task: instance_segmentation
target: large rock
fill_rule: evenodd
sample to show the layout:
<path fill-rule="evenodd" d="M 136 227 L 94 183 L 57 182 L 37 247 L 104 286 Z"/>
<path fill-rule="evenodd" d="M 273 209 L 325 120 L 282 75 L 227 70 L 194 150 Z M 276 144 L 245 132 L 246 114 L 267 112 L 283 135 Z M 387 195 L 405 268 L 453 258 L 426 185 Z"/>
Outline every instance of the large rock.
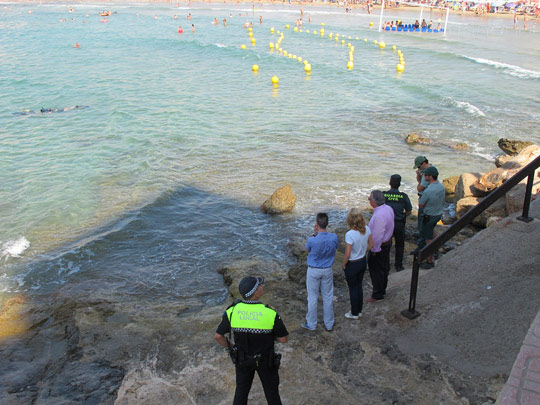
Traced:
<path fill-rule="evenodd" d="M 274 214 L 278 214 L 286 212 L 290 212 L 294 208 L 296 200 L 296 196 L 294 194 L 290 185 L 285 185 L 274 192 L 271 197 L 262 204 L 261 208 L 265 213 Z"/>
<path fill-rule="evenodd" d="M 405 139 L 405 142 L 409 145 L 421 144 L 426 145 L 432 144 L 433 142 L 432 140 L 426 137 L 424 137 L 418 134 L 419 133 L 411 132 L 413 133 L 409 133 Z"/>
<path fill-rule="evenodd" d="M 451 144 L 450 147 L 451 148 L 455 150 L 463 151 L 467 152 L 470 151 L 470 148 L 468 144 L 463 142 L 459 142 L 461 143 Z"/>
<path fill-rule="evenodd" d="M 476 192 L 473 187 L 475 182 L 481 177 L 481 173 L 462 173 L 459 177 L 455 187 L 454 198 L 454 203 L 456 206 L 458 201 L 466 197 L 472 197 Z"/>
<path fill-rule="evenodd" d="M 473 187 L 481 191 L 479 192 L 489 193 L 498 187 L 503 184 L 506 179 L 511 177 L 515 172 L 501 167 L 492 170 L 489 172 L 481 176 L 478 180 L 474 182 Z"/>
<path fill-rule="evenodd" d="M 452 203 L 454 201 L 454 197 L 456 186 L 460 176 L 452 176 L 454 177 L 445 178 L 442 182 L 445 188 L 445 196 L 446 202 Z"/>
<path fill-rule="evenodd" d="M 514 156 L 507 160 L 501 167 L 508 170 L 512 170 L 519 169 L 525 166 L 535 159 L 536 157 L 540 156 L 540 146 L 536 145 L 530 145 L 522 150 L 517 156 Z"/>
<path fill-rule="evenodd" d="M 500 155 L 498 155 L 495 159 L 495 166 L 497 167 L 501 167 L 505 164 L 510 160 L 512 159 L 512 156 L 504 154 Z"/>
<path fill-rule="evenodd" d="M 513 140 L 502 138 L 498 140 L 498 145 L 500 149 L 504 152 L 509 155 L 517 155 L 525 148 L 533 144 L 532 142 L 525 141 Z"/>
<path fill-rule="evenodd" d="M 484 211 L 480 214 L 471 222 L 475 225 L 479 227 L 484 228 L 488 227 L 488 222 L 489 218 L 496 217 L 502 218 L 507 216 L 506 201 L 505 197 L 502 197 L 494 203 Z"/>
<path fill-rule="evenodd" d="M 468 212 L 472 207 L 476 206 L 481 199 L 481 198 L 476 197 L 468 196 L 457 201 L 456 206 L 456 213 L 458 218 L 460 218 Z"/>

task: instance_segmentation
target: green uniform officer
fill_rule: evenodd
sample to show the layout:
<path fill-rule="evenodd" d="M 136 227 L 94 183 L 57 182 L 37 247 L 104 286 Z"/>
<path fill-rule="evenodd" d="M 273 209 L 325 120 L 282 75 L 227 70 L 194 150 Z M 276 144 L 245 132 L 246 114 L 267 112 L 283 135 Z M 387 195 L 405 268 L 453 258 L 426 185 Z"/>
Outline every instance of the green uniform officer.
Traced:
<path fill-rule="evenodd" d="M 239 291 L 243 299 L 227 308 L 223 315 L 222 320 L 215 333 L 215 340 L 221 345 L 229 350 L 236 369 L 236 387 L 233 405 L 246 404 L 256 370 L 259 375 L 268 404 L 277 405 L 281 404 L 279 393 L 279 376 L 278 372 L 281 355 L 274 352 L 274 340 L 285 344 L 288 340 L 288 332 L 281 318 L 274 309 L 258 301 L 263 292 L 264 279 L 260 277 L 244 277 L 239 284 Z M 230 344 L 224 334 L 234 332 L 234 347 Z"/>

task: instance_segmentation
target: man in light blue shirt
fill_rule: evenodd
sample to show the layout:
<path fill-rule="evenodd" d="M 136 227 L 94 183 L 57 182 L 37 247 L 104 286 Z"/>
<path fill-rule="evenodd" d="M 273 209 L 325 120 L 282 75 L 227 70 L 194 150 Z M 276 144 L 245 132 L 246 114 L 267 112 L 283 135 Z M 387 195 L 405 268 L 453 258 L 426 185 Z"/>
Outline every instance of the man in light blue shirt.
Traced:
<path fill-rule="evenodd" d="M 312 237 L 308 238 L 305 247 L 308 254 L 307 261 L 308 267 L 306 277 L 306 285 L 308 296 L 308 310 L 306 316 L 306 322 L 301 325 L 304 329 L 315 330 L 317 323 L 317 306 L 319 291 L 322 297 L 325 329 L 328 331 L 333 331 L 334 320 L 333 299 L 333 274 L 332 265 L 333 265 L 338 244 L 338 238 L 336 234 L 327 232 L 328 216 L 326 213 L 318 213 L 314 229 L 314 233 Z"/>
<path fill-rule="evenodd" d="M 422 224 L 420 235 L 426 241 L 418 248 L 422 248 L 433 240 L 435 236 L 434 229 L 437 223 L 442 217 L 445 200 L 445 189 L 443 184 L 438 181 L 438 175 L 439 173 L 436 167 L 431 166 L 423 170 L 424 175 L 429 184 L 425 189 L 419 200 L 419 207 L 423 209 Z M 428 256 L 426 263 L 421 264 L 421 268 L 428 269 L 434 267 L 433 256 Z"/>

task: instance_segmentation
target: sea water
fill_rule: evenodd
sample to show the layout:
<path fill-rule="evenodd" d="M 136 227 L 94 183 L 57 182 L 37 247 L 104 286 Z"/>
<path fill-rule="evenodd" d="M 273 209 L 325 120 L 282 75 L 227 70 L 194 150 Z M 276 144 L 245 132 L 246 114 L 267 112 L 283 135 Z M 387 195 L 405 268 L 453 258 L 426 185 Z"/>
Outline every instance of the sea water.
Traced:
<path fill-rule="evenodd" d="M 489 171 L 500 137 L 540 142 L 540 31 L 537 21 L 514 29 L 512 20 L 451 15 L 446 34 L 377 32 L 378 17 L 359 9 L 346 14 L 344 8 L 304 7 L 302 32 L 293 32 L 295 20 L 301 17 L 299 5 L 203 4 L 75 4 L 72 11 L 66 5 L 3 3 L 0 13 L 0 70 L 2 74 L 0 105 L 0 293 L 51 293 L 64 286 L 88 283 L 97 290 L 106 290 L 118 297 L 178 299 L 200 297 L 202 303 L 221 302 L 227 290 L 215 269 L 237 260 L 273 261 L 286 264 L 290 260 L 287 249 L 290 235 L 309 235 L 315 212 L 328 209 L 331 222 L 342 221 L 349 207 L 366 205 L 370 189 L 386 188 L 390 174 L 401 173 L 404 191 L 415 197 L 414 158 L 421 153 L 439 168 L 442 179 L 466 171 Z M 294 213 L 280 217 L 265 216 L 258 207 L 276 188 L 289 183 L 298 197 Z M 280 48 L 310 62 L 313 71 L 307 74 L 302 63 L 268 47 L 279 39 L 278 31 L 284 33 Z M 388 11 L 384 19 L 412 22 L 420 17 L 418 8 L 400 12 Z M 408 147 L 403 138 L 412 131 L 433 139 L 432 146 Z M 396 72 L 398 57 L 393 45 L 404 53 L 405 72 Z M 424 10 L 424 18 L 444 22 L 444 14 Z M 354 68 L 348 71 L 349 43 L 354 47 Z M 467 142 L 470 152 L 456 151 L 450 145 Z M 253 21 L 254 46 L 243 25 Z M 115 13 L 107 18 L 97 15 L 105 7 Z M 279 86 L 272 85 L 271 77 L 279 76 Z M 385 41 L 383 50 L 374 41 Z"/>

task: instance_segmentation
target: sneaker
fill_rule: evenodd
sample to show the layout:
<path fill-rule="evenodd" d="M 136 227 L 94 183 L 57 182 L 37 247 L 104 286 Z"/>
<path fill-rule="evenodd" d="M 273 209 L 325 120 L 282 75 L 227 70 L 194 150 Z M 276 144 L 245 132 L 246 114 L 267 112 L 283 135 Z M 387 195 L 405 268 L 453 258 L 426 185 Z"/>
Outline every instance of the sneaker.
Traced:
<path fill-rule="evenodd" d="M 379 302 L 383 300 L 384 300 L 384 298 L 378 299 L 372 298 L 374 297 L 370 297 L 366 299 L 366 302 L 370 303 L 374 303 Z"/>
<path fill-rule="evenodd" d="M 325 330 L 328 332 L 333 332 L 333 328 L 326 328 L 325 326 Z"/>
<path fill-rule="evenodd" d="M 422 269 L 430 269 L 435 267 L 435 266 L 434 262 L 430 263 L 429 262 L 425 262 L 420 265 L 421 270 Z"/>
<path fill-rule="evenodd" d="M 351 311 L 348 311 L 344 316 L 349 319 L 359 319 L 362 315 L 362 313 L 360 313 L 357 315 L 356 316 L 351 313 Z"/>
<path fill-rule="evenodd" d="M 301 327 L 308 330 L 312 331 L 316 330 L 313 328 L 313 329 L 308 326 L 307 322 L 305 322 L 301 324 Z"/>

